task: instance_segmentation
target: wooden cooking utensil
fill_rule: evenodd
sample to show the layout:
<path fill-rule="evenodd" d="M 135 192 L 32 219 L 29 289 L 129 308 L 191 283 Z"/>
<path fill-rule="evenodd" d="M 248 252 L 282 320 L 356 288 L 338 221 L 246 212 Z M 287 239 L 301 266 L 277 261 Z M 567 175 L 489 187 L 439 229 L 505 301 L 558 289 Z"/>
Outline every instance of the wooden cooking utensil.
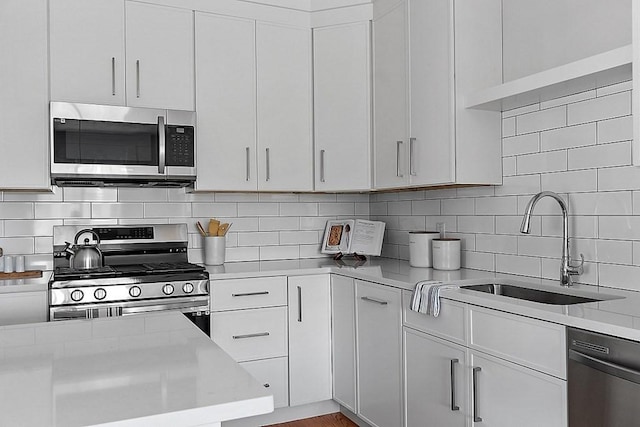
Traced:
<path fill-rule="evenodd" d="M 220 221 L 215 219 L 210 219 L 208 226 L 208 234 L 211 236 L 217 236 L 218 234 L 218 230 L 220 225 Z"/>
<path fill-rule="evenodd" d="M 218 236 L 224 236 L 228 233 L 227 232 L 231 225 L 230 223 L 224 223 L 220 225 L 218 231 Z"/>
<path fill-rule="evenodd" d="M 207 233 L 202 225 L 198 220 L 196 223 L 198 230 L 203 237 L 207 237 L 208 234 Z"/>

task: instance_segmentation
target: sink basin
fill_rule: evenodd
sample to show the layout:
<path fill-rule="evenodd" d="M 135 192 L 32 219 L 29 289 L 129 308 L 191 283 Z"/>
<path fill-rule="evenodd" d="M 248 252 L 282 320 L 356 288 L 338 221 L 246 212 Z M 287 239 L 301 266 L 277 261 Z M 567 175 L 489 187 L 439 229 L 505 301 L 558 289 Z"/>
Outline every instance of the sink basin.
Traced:
<path fill-rule="evenodd" d="M 487 293 L 541 303 L 555 305 L 566 305 L 595 302 L 601 301 L 600 299 L 596 299 L 580 296 L 553 292 L 536 289 L 504 284 L 479 284 L 473 285 L 461 286 L 461 289 L 465 289 Z"/>

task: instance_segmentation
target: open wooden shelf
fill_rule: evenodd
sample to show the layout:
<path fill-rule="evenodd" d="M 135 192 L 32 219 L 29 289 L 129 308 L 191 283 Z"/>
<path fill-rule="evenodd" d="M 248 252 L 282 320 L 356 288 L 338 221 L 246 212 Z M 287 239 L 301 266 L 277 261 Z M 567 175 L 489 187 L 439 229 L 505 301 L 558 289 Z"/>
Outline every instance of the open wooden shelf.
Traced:
<path fill-rule="evenodd" d="M 632 44 L 622 47 L 518 79 L 471 94 L 466 99 L 466 107 L 470 108 L 497 111 L 504 111 L 600 87 L 631 80 L 632 76 L 632 59 L 633 55 Z"/>

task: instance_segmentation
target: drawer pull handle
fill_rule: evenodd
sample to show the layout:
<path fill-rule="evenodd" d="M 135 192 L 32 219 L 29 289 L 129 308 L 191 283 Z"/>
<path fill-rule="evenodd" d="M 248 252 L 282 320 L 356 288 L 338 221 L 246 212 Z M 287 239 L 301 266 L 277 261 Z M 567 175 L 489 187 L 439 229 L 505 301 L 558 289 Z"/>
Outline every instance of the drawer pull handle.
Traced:
<path fill-rule="evenodd" d="M 472 375 L 473 403 L 473 421 L 477 423 L 482 422 L 482 418 L 478 414 L 478 400 L 477 393 L 478 395 L 477 384 L 477 373 L 481 371 L 481 367 L 474 367 L 472 371 Z"/>
<path fill-rule="evenodd" d="M 232 294 L 232 297 L 238 297 L 251 296 L 268 295 L 269 293 L 269 291 L 260 291 L 262 292 L 258 292 L 242 293 Z"/>
<path fill-rule="evenodd" d="M 360 298 L 362 299 L 362 300 L 375 303 L 382 305 L 386 305 L 389 303 L 386 301 L 380 300 L 373 298 L 365 296 Z"/>
<path fill-rule="evenodd" d="M 451 391 L 451 411 L 459 411 L 460 407 L 456 403 L 456 391 L 455 384 L 456 386 L 455 371 L 455 365 L 459 363 L 459 359 L 450 359 L 450 369 Z"/>
<path fill-rule="evenodd" d="M 268 332 L 264 332 L 260 333 L 257 333 L 241 335 L 235 335 L 231 338 L 236 339 L 244 339 L 248 338 L 263 337 L 268 336 L 271 334 Z"/>

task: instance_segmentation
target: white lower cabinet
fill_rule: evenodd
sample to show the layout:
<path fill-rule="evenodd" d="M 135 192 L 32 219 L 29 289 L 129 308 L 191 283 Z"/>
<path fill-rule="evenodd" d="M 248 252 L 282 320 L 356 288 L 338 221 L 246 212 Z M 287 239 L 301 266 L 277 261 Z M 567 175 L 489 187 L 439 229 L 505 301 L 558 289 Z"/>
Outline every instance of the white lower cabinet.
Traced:
<path fill-rule="evenodd" d="M 335 275 L 331 275 L 332 341 L 333 387 L 333 400 L 355 413 L 357 412 L 356 362 L 356 325 L 355 302 L 355 284 L 352 278 Z"/>
<path fill-rule="evenodd" d="M 454 427 L 466 427 L 468 412 L 468 377 L 466 349 L 462 346 L 404 327 L 405 405 L 405 427 L 418 427 L 426 425 Z"/>
<path fill-rule="evenodd" d="M 511 427 L 515 426 L 522 427 L 567 427 L 566 382 L 555 377 L 506 361 L 478 352 L 472 351 L 470 358 L 470 367 L 472 374 L 472 416 L 473 426 Z"/>
<path fill-rule="evenodd" d="M 402 344 L 402 324 L 401 291 L 392 287 L 356 280 L 357 345 L 358 399 L 358 415 L 374 427 L 396 427 L 402 425 L 402 362 L 401 358 Z"/>
<path fill-rule="evenodd" d="M 43 322 L 47 321 L 48 315 L 47 291 L 39 291 L 37 292 L 31 292 L 9 293 L 0 295 L 0 326 L 17 324 Z"/>
<path fill-rule="evenodd" d="M 294 406 L 331 399 L 332 394 L 331 381 L 331 318 L 330 277 L 326 274 L 321 275 L 288 277 L 289 359 L 289 380 L 290 406 Z"/>
<path fill-rule="evenodd" d="M 266 359 L 240 363 L 241 366 L 245 369 L 266 388 L 272 392 L 274 397 L 274 407 L 276 408 L 288 406 L 289 402 L 288 384 L 289 380 L 288 361 L 288 357 L 279 357 L 281 358 Z"/>

